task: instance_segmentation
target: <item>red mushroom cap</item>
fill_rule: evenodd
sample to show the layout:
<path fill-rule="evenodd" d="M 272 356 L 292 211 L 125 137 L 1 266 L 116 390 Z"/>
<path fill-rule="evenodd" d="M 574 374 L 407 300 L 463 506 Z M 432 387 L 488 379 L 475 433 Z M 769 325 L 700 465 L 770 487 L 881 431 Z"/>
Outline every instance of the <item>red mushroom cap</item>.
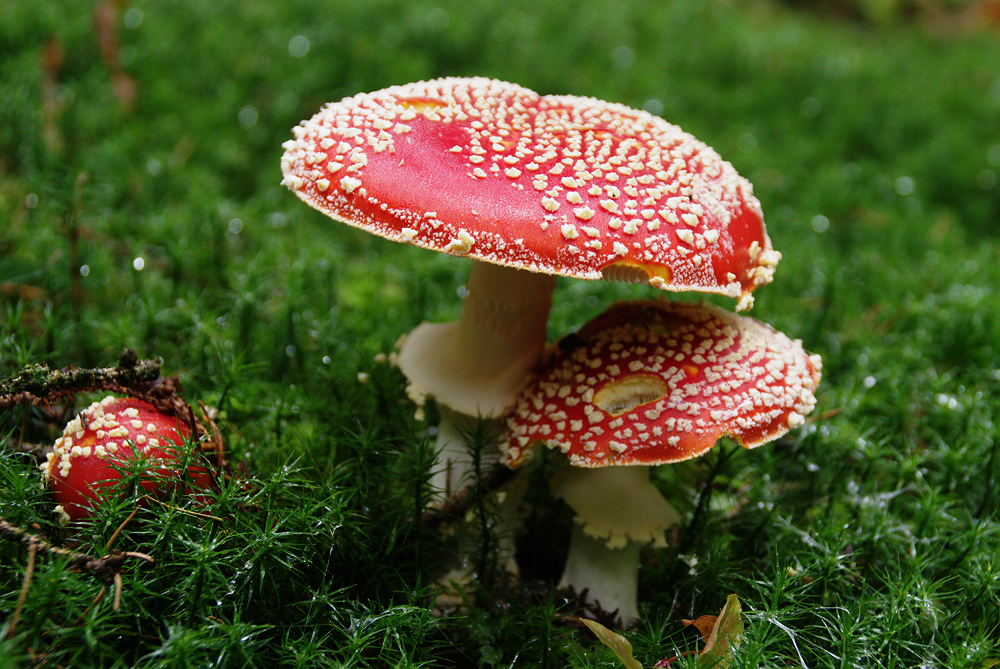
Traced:
<path fill-rule="evenodd" d="M 103 489 L 111 487 L 123 477 L 118 469 L 131 458 L 141 455 L 155 465 L 154 475 L 176 479 L 178 473 L 169 469 L 169 464 L 178 457 L 176 451 L 190 435 L 189 427 L 177 419 L 160 412 L 152 405 L 139 399 L 108 396 L 99 402 L 95 402 L 68 423 L 42 468 L 43 474 L 61 507 L 64 520 L 78 520 L 89 516 Z M 198 488 L 207 489 L 212 487 L 210 474 L 203 467 L 191 467 L 187 473 Z M 160 487 L 157 480 L 145 480 L 141 484 L 147 491 L 156 493 Z"/>
<path fill-rule="evenodd" d="M 814 391 L 820 379 L 821 358 L 807 354 L 800 344 L 761 322 L 706 304 L 654 301 L 617 304 L 564 341 L 543 373 L 521 396 L 514 414 L 508 419 L 509 437 L 502 459 L 513 468 L 523 463 L 538 442 L 563 451 L 577 466 L 650 465 L 675 462 L 703 455 L 725 434 L 748 448 L 758 447 L 800 425 L 815 405 Z"/>
<path fill-rule="evenodd" d="M 749 299 L 750 290 L 770 281 L 780 255 L 772 249 L 752 187 L 710 148 L 674 126 L 646 112 L 589 98 L 541 95 L 513 84 L 480 78 L 449 78 L 394 87 L 331 104 L 296 128 L 282 159 L 283 183 L 314 208 L 352 225 L 393 240 L 520 269 L 586 279 L 647 280 L 659 289 L 705 291 Z"/>

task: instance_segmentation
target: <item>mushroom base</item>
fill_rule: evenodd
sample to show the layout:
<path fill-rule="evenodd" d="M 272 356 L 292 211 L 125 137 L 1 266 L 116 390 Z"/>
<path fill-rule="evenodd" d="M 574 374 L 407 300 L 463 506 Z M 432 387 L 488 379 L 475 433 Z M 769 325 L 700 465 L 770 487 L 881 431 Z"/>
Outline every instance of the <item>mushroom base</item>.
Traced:
<path fill-rule="evenodd" d="M 559 584 L 560 588 L 572 588 L 579 593 L 586 591 L 586 601 L 597 605 L 604 611 L 611 613 L 617 611 L 617 623 L 624 629 L 638 620 L 638 608 L 637 601 L 639 558 L 642 544 L 630 541 L 620 548 L 608 548 L 605 540 L 593 537 L 586 533 L 581 525 L 575 525 L 573 531 L 566 567 Z"/>
<path fill-rule="evenodd" d="M 435 449 L 437 456 L 430 480 L 431 490 L 430 504 L 433 505 L 446 500 L 475 483 L 475 454 L 472 450 L 479 448 L 479 474 L 484 474 L 500 460 L 497 439 L 503 428 L 503 421 L 475 418 L 452 411 L 443 405 L 440 409 L 440 420 L 437 430 Z"/>
<path fill-rule="evenodd" d="M 442 408 L 436 446 L 437 464 L 430 477 L 431 493 L 427 506 L 436 507 L 475 486 L 477 469 L 475 459 L 478 454 L 478 472 L 482 478 L 500 461 L 496 438 L 503 424 L 500 420 L 488 421 L 464 416 Z M 515 578 L 519 572 L 516 560 L 515 536 L 519 528 L 520 520 L 518 510 L 527 488 L 527 473 L 522 470 L 495 491 L 482 490 L 481 494 L 486 495 L 487 521 L 491 550 L 497 560 L 497 566 Z M 438 582 L 467 579 L 474 572 L 476 555 L 486 538 L 482 537 L 483 523 L 477 514 L 471 513 L 449 525 L 449 542 L 451 554 L 444 564 L 446 572 Z"/>

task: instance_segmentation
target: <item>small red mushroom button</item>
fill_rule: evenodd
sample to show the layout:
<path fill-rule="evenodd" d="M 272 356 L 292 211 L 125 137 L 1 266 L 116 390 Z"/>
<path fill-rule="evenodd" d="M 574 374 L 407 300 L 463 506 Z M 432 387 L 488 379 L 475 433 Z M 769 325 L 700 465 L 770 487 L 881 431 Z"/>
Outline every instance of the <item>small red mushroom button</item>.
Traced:
<path fill-rule="evenodd" d="M 68 423 L 42 468 L 44 478 L 60 505 L 55 508 L 63 524 L 89 517 L 100 500 L 103 491 L 122 479 L 122 470 L 130 460 L 141 458 L 148 463 L 149 478 L 139 483 L 145 490 L 155 495 L 163 495 L 182 477 L 175 467 L 179 449 L 190 436 L 189 427 L 175 417 L 162 413 L 149 403 L 136 399 L 109 396 L 91 405 Z M 212 488 L 211 476 L 204 467 L 190 467 L 187 473 L 193 486 L 203 490 Z M 174 481 L 168 486 L 163 486 L 166 481 Z"/>

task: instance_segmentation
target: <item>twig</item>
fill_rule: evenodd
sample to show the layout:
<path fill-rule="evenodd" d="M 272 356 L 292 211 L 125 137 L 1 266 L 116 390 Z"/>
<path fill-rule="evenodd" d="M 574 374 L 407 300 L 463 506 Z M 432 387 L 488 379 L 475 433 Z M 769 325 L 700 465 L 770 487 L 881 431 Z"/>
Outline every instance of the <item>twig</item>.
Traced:
<path fill-rule="evenodd" d="M 120 524 L 106 544 L 105 550 L 110 552 L 113 545 L 127 524 L 138 514 L 140 507 L 137 505 L 127 518 Z M 116 573 L 113 578 L 115 589 L 112 610 L 116 611 L 119 609 L 123 584 L 120 572 Z M 107 590 L 108 585 L 102 585 L 101 589 L 89 607 L 84 610 L 74 624 L 78 625 L 92 608 L 102 600 Z M 132 553 L 131 556 L 147 558 L 151 561 L 153 560 L 144 554 L 136 553 Z"/>
<path fill-rule="evenodd" d="M 137 558 L 153 563 L 153 558 L 146 554 L 128 551 L 112 551 L 103 557 L 97 558 L 85 554 L 54 546 L 40 538 L 8 523 L 0 517 L 0 537 L 26 546 L 30 553 L 39 552 L 66 558 L 71 571 L 91 574 L 106 586 L 114 584 L 127 558 Z"/>
<path fill-rule="evenodd" d="M 114 577 L 115 589 L 115 593 L 112 605 L 112 611 L 118 611 L 120 606 L 122 589 L 123 589 L 123 581 L 120 573 L 116 573 Z"/>
<path fill-rule="evenodd" d="M 134 387 L 139 384 L 156 380 L 160 373 L 160 362 L 150 360 L 138 360 L 134 349 L 124 349 L 120 356 L 118 366 L 108 368 L 51 370 L 44 364 L 26 366 L 17 376 L 0 381 L 0 410 L 15 405 L 45 405 L 58 398 L 87 390 L 120 390 Z"/>
<path fill-rule="evenodd" d="M 198 404 L 204 421 L 207 425 L 206 432 L 206 443 L 208 447 L 202 450 L 207 455 L 210 449 L 215 455 L 217 469 L 224 470 L 227 464 L 224 455 L 223 443 L 221 437 L 221 432 L 214 420 L 212 412 L 199 399 Z"/>
<path fill-rule="evenodd" d="M 136 506 L 134 510 L 130 514 L 119 526 L 112 535 L 106 544 L 105 550 L 110 551 L 116 540 L 127 524 L 138 514 L 140 507 Z"/>
<path fill-rule="evenodd" d="M 696 650 L 683 651 L 678 655 L 668 658 L 664 658 L 653 665 L 656 669 L 663 668 L 669 669 L 674 662 L 678 661 L 682 658 L 692 656 L 700 655 L 700 652 Z"/>
<path fill-rule="evenodd" d="M 103 557 L 97 558 L 54 546 L 46 541 L 15 526 L 0 518 L 0 537 L 28 546 L 28 565 L 10 627 L 7 631 L 7 639 L 12 636 L 26 598 L 31 581 L 31 576 L 35 569 L 35 553 L 41 552 L 68 558 L 70 571 L 90 573 L 101 582 L 101 590 L 90 606 L 97 604 L 107 591 L 109 585 L 115 583 L 115 597 L 112 610 L 117 611 L 121 603 L 122 587 L 122 578 L 121 571 L 126 559 L 132 557 L 152 563 L 154 559 L 144 553 L 138 553 L 131 551 L 112 551 Z M 135 515 L 134 511 L 111 538 L 113 542 L 124 525 Z"/>
<path fill-rule="evenodd" d="M 24 441 L 24 435 L 26 432 L 26 428 L 28 420 L 29 411 L 28 407 L 25 407 L 23 412 L 21 424 L 21 429 L 18 437 L 17 450 L 19 451 L 22 449 Z"/>
<path fill-rule="evenodd" d="M 13 637 L 15 633 L 16 627 L 26 599 L 34 568 L 34 562 L 37 548 L 33 545 L 29 545 L 28 552 L 28 558 L 25 576 L 22 583 L 22 587 L 20 592 L 15 610 L 11 618 L 10 626 L 8 630 L 7 637 L 9 639 Z"/>
<path fill-rule="evenodd" d="M 144 495 L 143 499 L 159 504 L 164 507 L 180 513 L 185 514 L 204 519 L 224 522 L 224 519 L 213 515 L 193 511 L 169 504 L 150 495 Z"/>

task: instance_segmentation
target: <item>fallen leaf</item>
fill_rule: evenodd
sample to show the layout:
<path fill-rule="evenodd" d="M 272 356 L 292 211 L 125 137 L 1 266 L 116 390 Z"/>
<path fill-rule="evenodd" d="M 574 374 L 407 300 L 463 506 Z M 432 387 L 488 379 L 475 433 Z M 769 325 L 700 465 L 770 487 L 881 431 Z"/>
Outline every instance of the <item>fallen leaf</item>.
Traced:
<path fill-rule="evenodd" d="M 737 595 L 733 594 L 728 597 L 726 603 L 718 616 L 706 615 L 693 620 L 681 620 L 686 625 L 693 625 L 700 633 L 705 646 L 699 654 L 698 667 L 706 669 L 725 669 L 730 666 L 732 659 L 732 650 L 738 649 L 744 630 L 744 624 L 741 618 L 742 609 Z M 632 646 L 627 639 L 595 621 L 584 619 L 582 621 L 604 645 L 610 648 L 627 669 L 643 669 L 642 665 L 634 658 Z M 680 657 L 675 657 L 658 661 L 655 667 L 668 667 Z"/>
<path fill-rule="evenodd" d="M 737 596 L 734 594 L 729 596 L 724 606 L 705 641 L 706 645 L 699 656 L 699 667 L 716 667 L 724 669 L 730 665 L 732 650 L 738 648 L 744 629 L 744 624 L 741 618 L 741 606 Z"/>
<path fill-rule="evenodd" d="M 582 621 L 595 635 L 603 644 L 610 648 L 627 669 L 643 669 L 642 665 L 633 657 L 632 647 L 628 640 L 595 621 L 584 619 Z"/>
<path fill-rule="evenodd" d="M 704 615 L 694 620 L 681 620 L 685 626 L 689 626 L 693 625 L 699 632 L 703 642 L 707 642 L 709 637 L 717 622 L 719 616 L 711 615 Z"/>
<path fill-rule="evenodd" d="M 741 606 L 737 597 L 734 593 L 728 597 L 726 603 L 718 616 L 705 615 L 693 620 L 682 620 L 684 625 L 692 625 L 698 630 L 705 645 L 698 655 L 698 666 L 707 669 L 724 669 L 731 664 L 731 651 L 738 648 L 744 629 L 744 625 L 741 619 Z M 661 660 L 653 666 L 659 668 L 668 668 L 683 656 L 694 655 L 695 651 L 687 651 L 681 655 Z"/>

